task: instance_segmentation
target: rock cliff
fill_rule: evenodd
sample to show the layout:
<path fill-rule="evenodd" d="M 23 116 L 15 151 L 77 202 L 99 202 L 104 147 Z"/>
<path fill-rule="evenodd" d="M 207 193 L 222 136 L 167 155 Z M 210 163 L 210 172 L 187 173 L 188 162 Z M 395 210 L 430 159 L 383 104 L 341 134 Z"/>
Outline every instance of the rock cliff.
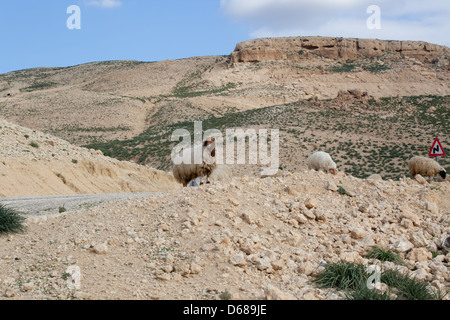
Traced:
<path fill-rule="evenodd" d="M 322 56 L 333 59 L 341 59 L 347 61 L 355 60 L 362 57 L 379 57 L 386 53 L 392 53 L 397 54 L 402 57 L 408 57 L 416 59 L 424 63 L 442 63 L 449 64 L 450 49 L 447 47 L 420 41 L 398 41 L 366 39 L 323 37 L 287 37 L 283 38 L 268 38 L 251 40 L 239 43 L 231 55 L 231 64 L 242 62 L 255 62 L 283 60 L 287 60 L 296 61 L 304 59 L 308 59 L 314 56 Z"/>

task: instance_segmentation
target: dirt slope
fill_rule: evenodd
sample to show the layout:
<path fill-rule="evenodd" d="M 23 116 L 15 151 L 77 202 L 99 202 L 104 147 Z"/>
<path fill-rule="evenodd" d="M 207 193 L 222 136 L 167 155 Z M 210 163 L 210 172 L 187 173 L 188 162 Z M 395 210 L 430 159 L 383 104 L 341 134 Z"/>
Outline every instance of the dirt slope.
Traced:
<path fill-rule="evenodd" d="M 55 195 L 136 192 L 165 191 L 180 187 L 168 173 L 127 162 L 121 162 L 115 159 L 104 157 L 100 152 L 74 146 L 68 142 L 52 136 L 15 125 L 0 119 L 0 197 L 17 197 Z"/>

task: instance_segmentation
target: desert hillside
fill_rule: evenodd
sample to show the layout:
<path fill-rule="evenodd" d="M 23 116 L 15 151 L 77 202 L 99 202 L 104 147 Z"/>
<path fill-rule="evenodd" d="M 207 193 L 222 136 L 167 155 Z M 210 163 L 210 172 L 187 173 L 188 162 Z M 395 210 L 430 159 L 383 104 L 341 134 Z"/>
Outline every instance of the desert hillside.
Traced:
<path fill-rule="evenodd" d="M 0 197 L 162 191 L 146 197 L 51 215 L 25 215 L 24 232 L 12 233 L 1 229 L 10 222 L 0 222 L 0 300 L 91 299 L 217 300 L 236 299 L 267 300 L 418 299 L 449 299 L 450 225 L 450 179 L 426 181 L 421 175 L 411 179 L 406 162 L 414 155 L 427 155 L 434 139 L 438 136 L 445 150 L 450 153 L 450 100 L 449 49 L 429 43 L 306 37 L 271 39 L 258 39 L 238 44 L 230 55 L 155 62 L 107 61 L 62 68 L 40 68 L 0 74 Z M 261 165 L 230 165 L 233 177 L 195 188 L 181 188 L 170 173 L 171 135 L 176 129 L 194 130 L 194 121 L 202 121 L 202 130 L 217 129 L 224 133 L 229 128 L 280 130 L 279 172 L 274 176 L 260 177 Z M 368 290 L 366 282 L 351 291 L 316 283 L 328 268 L 351 265 L 366 273 L 368 266 L 379 266 L 383 274 L 375 290 Z M 339 167 L 336 175 L 307 170 L 306 157 L 318 150 L 329 152 Z M 438 161 L 450 172 L 450 161 L 443 157 Z M 0 218 L 12 211 L 0 205 Z"/>
<path fill-rule="evenodd" d="M 326 265 L 344 261 L 365 265 L 379 265 L 384 272 L 395 270 L 425 283 L 432 292 L 450 290 L 448 266 L 450 254 L 441 247 L 450 227 L 449 182 L 422 184 L 413 179 L 391 182 L 374 177 L 364 180 L 342 174 L 336 175 L 303 171 L 274 178 L 235 177 L 229 182 L 166 192 L 142 199 L 110 204 L 66 214 L 28 218 L 26 233 L 0 237 L 0 299 L 135 299 L 178 300 L 260 299 L 345 300 L 347 291 L 319 287 L 313 282 Z M 382 261 L 367 257 L 373 246 L 395 250 L 402 262 Z M 70 290 L 68 266 L 77 267 L 81 275 L 78 288 Z M 384 284 L 379 292 L 388 292 L 388 297 L 403 299 L 402 291 Z"/>
<path fill-rule="evenodd" d="M 305 169 L 305 160 L 311 152 L 320 149 L 331 152 L 344 172 L 363 178 L 375 173 L 395 180 L 408 175 L 405 162 L 413 155 L 426 155 L 435 137 L 439 137 L 445 149 L 450 147 L 448 136 L 450 78 L 449 73 L 450 59 L 449 48 L 423 42 L 388 41 L 315 37 L 259 39 L 239 43 L 229 56 L 200 57 L 171 61 L 148 62 L 130 61 L 115 61 L 97 62 L 64 68 L 41 68 L 18 71 L 0 75 L 0 111 L 3 118 L 14 123 L 57 136 L 77 145 L 100 150 L 106 155 L 122 160 L 145 164 L 161 170 L 171 170 L 170 151 L 176 145 L 169 137 L 174 130 L 184 128 L 193 131 L 193 121 L 203 121 L 204 129 L 252 128 L 279 129 L 282 143 L 280 147 L 280 166 L 291 171 Z M 236 175 L 257 175 L 260 168 L 253 166 L 239 166 L 233 169 Z M 443 165 L 448 167 L 450 163 L 444 158 Z"/>
<path fill-rule="evenodd" d="M 16 125 L 0 119 L 0 197 L 19 197 L 80 194 L 115 193 L 166 191 L 179 187 L 171 175 L 164 172 L 129 162 L 124 162 L 103 156 L 100 151 L 90 150 L 72 145 L 68 142 L 41 132 Z"/>

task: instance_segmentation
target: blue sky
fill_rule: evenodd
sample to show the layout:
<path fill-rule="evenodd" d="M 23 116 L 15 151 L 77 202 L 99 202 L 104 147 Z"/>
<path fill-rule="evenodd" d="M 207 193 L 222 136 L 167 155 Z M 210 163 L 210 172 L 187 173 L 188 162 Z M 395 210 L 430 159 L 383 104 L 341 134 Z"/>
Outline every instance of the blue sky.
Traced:
<path fill-rule="evenodd" d="M 313 0 L 169 0 L 163 1 L 141 0 L 5 0 L 0 3 L 0 73 L 35 67 L 64 67 L 88 62 L 108 60 L 131 60 L 154 61 L 200 56 L 229 54 L 238 42 L 259 37 L 286 36 L 306 36 L 311 35 L 372 38 L 398 40 L 422 40 L 450 46 L 450 1 L 446 0 Z M 370 4 L 377 4 L 381 9 L 381 30 L 369 30 L 365 24 L 370 15 L 365 11 Z M 65 23 L 71 15 L 66 12 L 69 5 L 77 5 L 81 11 L 81 30 L 69 30 Z"/>

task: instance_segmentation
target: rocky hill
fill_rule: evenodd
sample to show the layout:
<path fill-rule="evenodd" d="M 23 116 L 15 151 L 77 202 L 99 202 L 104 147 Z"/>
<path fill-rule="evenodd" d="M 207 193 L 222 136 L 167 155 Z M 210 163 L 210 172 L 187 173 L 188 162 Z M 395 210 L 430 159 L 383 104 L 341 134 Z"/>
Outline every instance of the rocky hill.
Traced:
<path fill-rule="evenodd" d="M 444 66 L 448 71 L 450 68 L 450 62 L 448 58 L 450 55 L 450 49 L 447 47 L 420 41 L 392 41 L 372 39 L 359 39 L 324 37 L 288 37 L 284 38 L 273 38 L 259 39 L 247 41 L 237 44 L 235 51 L 231 55 L 231 64 L 243 62 L 284 61 L 297 61 L 307 59 L 311 59 L 312 56 L 317 55 L 332 59 L 341 59 L 345 61 L 353 61 L 362 58 L 377 58 L 387 54 L 393 54 L 403 58 L 413 58 L 423 63 Z"/>
<path fill-rule="evenodd" d="M 63 68 L 41 68 L 18 71 L 0 75 L 0 113 L 9 121 L 62 138 L 76 145 L 102 150 L 106 155 L 122 160 L 145 164 L 161 170 L 170 170 L 170 152 L 175 143 L 169 140 L 173 131 L 182 128 L 193 129 L 193 121 L 203 121 L 204 129 L 251 128 L 279 129 L 283 142 L 280 147 L 280 164 L 283 168 L 294 171 L 303 169 L 306 157 L 318 148 L 331 152 L 345 172 L 363 178 L 378 172 L 385 178 L 397 179 L 408 174 L 405 162 L 413 155 L 426 155 L 434 138 L 439 136 L 445 150 L 449 148 L 448 134 L 450 81 L 448 48 L 423 42 L 388 41 L 318 37 L 298 37 L 250 40 L 239 44 L 230 56 L 198 57 L 173 61 L 146 62 L 132 61 L 105 61 Z M 258 167 L 239 167 L 234 170 L 237 175 L 258 174 Z M 444 157 L 442 164 L 447 167 L 450 163 Z"/>

